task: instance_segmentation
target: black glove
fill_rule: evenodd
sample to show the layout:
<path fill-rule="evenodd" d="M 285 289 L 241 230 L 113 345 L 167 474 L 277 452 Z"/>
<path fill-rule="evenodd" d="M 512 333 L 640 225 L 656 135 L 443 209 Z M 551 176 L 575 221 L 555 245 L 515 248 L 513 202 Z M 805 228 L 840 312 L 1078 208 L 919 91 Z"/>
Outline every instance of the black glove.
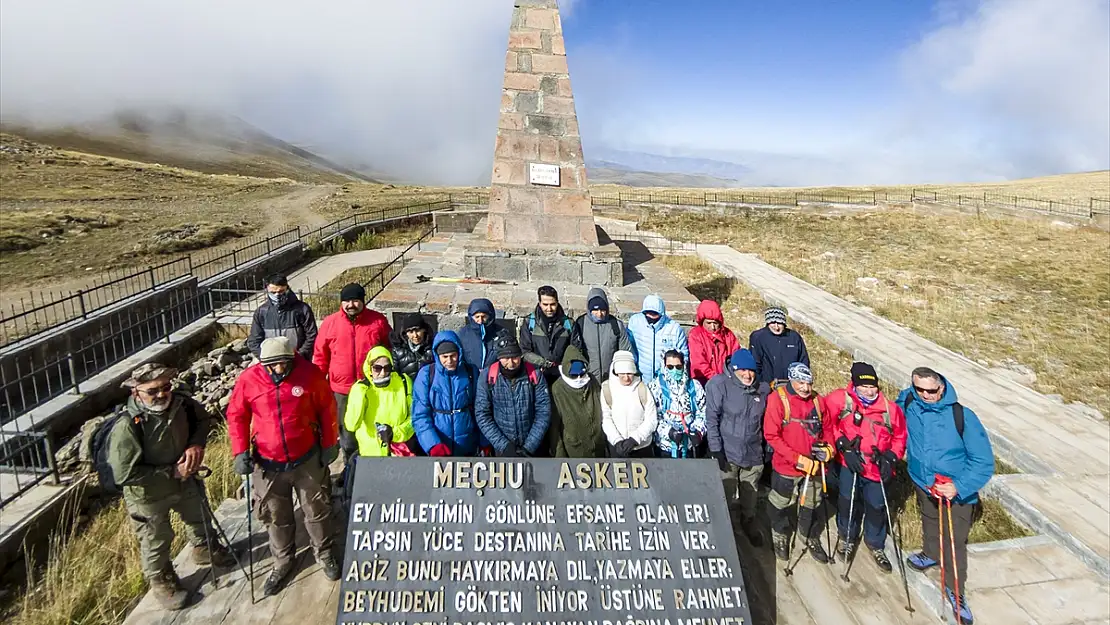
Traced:
<path fill-rule="evenodd" d="M 730 470 L 729 463 L 725 454 L 722 450 L 718 452 L 713 452 L 712 455 L 716 458 L 719 467 L 722 472 Z"/>
<path fill-rule="evenodd" d="M 517 445 L 513 441 L 509 440 L 504 449 L 497 455 L 500 457 L 519 457 L 520 455 Z"/>
<path fill-rule="evenodd" d="M 875 448 L 873 448 L 872 460 L 875 464 L 879 472 L 880 477 L 880 481 L 886 481 L 893 477 L 895 467 L 897 460 L 897 456 L 890 450 L 880 452 Z"/>
<path fill-rule="evenodd" d="M 614 452 L 618 457 L 625 458 L 629 457 L 631 453 L 635 448 L 637 444 L 635 440 L 630 438 L 623 439 L 625 440 L 620 441 L 614 445 Z"/>
<path fill-rule="evenodd" d="M 391 445 L 393 441 L 393 431 L 392 427 L 386 424 L 379 424 L 376 425 L 377 435 L 382 444 L 387 447 Z"/>
<path fill-rule="evenodd" d="M 234 469 L 237 474 L 244 475 L 250 475 L 253 471 L 254 463 L 249 454 L 249 452 L 243 452 L 235 456 L 234 461 Z"/>
<path fill-rule="evenodd" d="M 669 433 L 668 436 L 673 442 L 677 443 L 681 442 L 685 433 L 681 430 L 674 428 L 672 428 Z"/>
<path fill-rule="evenodd" d="M 339 457 L 339 446 L 336 444 L 322 450 L 321 459 L 322 466 L 326 467 L 333 463 Z"/>
<path fill-rule="evenodd" d="M 840 451 L 843 465 L 853 472 L 859 474 L 863 472 L 864 459 L 859 450 L 859 446 L 861 440 L 858 436 L 851 440 L 842 436 L 837 441 L 837 446 Z"/>

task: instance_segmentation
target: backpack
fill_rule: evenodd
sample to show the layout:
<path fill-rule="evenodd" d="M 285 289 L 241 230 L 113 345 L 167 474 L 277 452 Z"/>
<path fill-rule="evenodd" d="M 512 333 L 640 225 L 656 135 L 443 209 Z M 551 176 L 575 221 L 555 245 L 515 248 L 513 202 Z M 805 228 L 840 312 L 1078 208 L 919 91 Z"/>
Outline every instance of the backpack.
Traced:
<path fill-rule="evenodd" d="M 647 389 L 645 384 L 641 381 L 640 385 L 637 388 L 637 394 L 642 407 L 648 400 L 649 391 Z M 606 402 L 611 408 L 612 404 L 612 394 L 611 389 L 608 383 L 602 385 L 602 393 Z"/>
<path fill-rule="evenodd" d="M 529 379 L 534 387 L 539 381 L 539 371 L 530 363 L 523 363 L 524 367 Z M 487 380 L 488 384 L 492 387 L 500 370 L 500 361 L 492 363 L 488 370 Z"/>
<path fill-rule="evenodd" d="M 108 495 L 117 495 L 122 493 L 122 488 L 116 481 L 114 473 L 108 459 L 110 448 L 110 436 L 116 424 L 121 418 L 126 419 L 132 435 L 137 438 L 141 437 L 140 425 L 143 420 L 139 417 L 131 417 L 122 406 L 113 414 L 102 421 L 88 434 L 89 458 L 93 470 L 96 474 L 102 492 Z M 183 404 L 189 429 L 189 439 L 196 430 L 196 402 L 189 397 L 185 397 Z"/>
<path fill-rule="evenodd" d="M 840 421 L 852 415 L 854 411 L 854 407 L 850 393 L 845 392 L 845 404 L 839 416 Z M 893 433 L 893 430 L 890 417 L 890 402 L 884 396 L 884 410 L 882 415 L 883 419 L 883 425 L 889 432 Z M 962 426 L 961 428 L 961 437 L 962 435 Z M 961 423 L 962 421 L 962 413 L 961 415 Z"/>
<path fill-rule="evenodd" d="M 963 440 L 965 422 L 964 409 L 960 402 L 955 402 L 952 407 L 953 419 L 959 437 Z M 913 400 L 913 394 L 907 394 L 906 399 L 902 403 L 903 412 L 907 412 Z"/>
<path fill-rule="evenodd" d="M 771 385 L 772 390 L 777 393 L 783 403 L 784 413 L 782 423 L 784 428 L 791 420 L 791 411 L 784 381 L 774 380 Z M 815 392 L 814 408 L 819 419 L 823 420 L 824 416 L 821 413 L 819 398 Z M 798 421 L 804 423 L 804 419 Z"/>
<path fill-rule="evenodd" d="M 562 325 L 565 331 L 570 335 L 573 331 L 573 327 L 572 323 L 568 317 L 564 316 Z M 535 325 L 535 312 L 528 315 L 528 323 L 527 328 L 530 333 L 534 331 Z"/>

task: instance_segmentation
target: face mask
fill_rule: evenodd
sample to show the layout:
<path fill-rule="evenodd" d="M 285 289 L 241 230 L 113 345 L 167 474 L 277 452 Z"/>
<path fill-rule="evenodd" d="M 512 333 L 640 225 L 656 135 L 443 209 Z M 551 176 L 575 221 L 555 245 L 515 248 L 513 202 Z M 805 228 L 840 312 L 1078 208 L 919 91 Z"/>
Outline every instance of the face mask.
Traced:
<path fill-rule="evenodd" d="M 568 376 L 562 376 L 562 378 L 569 387 L 573 389 L 581 389 L 588 385 L 589 381 L 589 377 L 584 375 L 576 378 L 566 377 Z"/>
<path fill-rule="evenodd" d="M 280 294 L 273 293 L 267 292 L 267 296 L 271 303 L 278 304 L 280 298 Z"/>
<path fill-rule="evenodd" d="M 685 374 L 685 372 L 681 369 L 665 369 L 665 375 L 668 380 L 675 382 L 681 382 Z"/>
<path fill-rule="evenodd" d="M 373 378 L 372 382 L 375 386 L 380 388 L 388 386 L 392 376 L 388 376 L 383 378 Z"/>
<path fill-rule="evenodd" d="M 287 365 L 283 373 L 277 373 L 274 369 L 267 368 L 268 373 L 270 378 L 275 385 L 280 383 L 290 375 L 292 367 Z"/>

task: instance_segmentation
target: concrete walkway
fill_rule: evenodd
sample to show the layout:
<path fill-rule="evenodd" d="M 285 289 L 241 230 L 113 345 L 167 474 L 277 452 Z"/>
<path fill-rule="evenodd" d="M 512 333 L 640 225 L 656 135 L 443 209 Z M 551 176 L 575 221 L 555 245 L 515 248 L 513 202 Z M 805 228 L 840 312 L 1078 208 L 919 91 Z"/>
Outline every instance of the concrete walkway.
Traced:
<path fill-rule="evenodd" d="M 772 266 L 753 255 L 741 253 L 724 245 L 699 245 L 697 253 L 723 273 L 758 291 L 769 302 L 786 306 L 791 317 L 860 360 L 874 364 L 883 379 L 905 385 L 913 368 L 927 365 L 943 373 L 958 391 L 961 402 L 974 410 L 988 430 L 997 455 L 1023 471 L 1019 475 L 995 476 L 988 489 L 1014 516 L 1061 547 L 1052 557 L 1065 553 L 1086 567 L 1082 576 L 1072 567 L 1063 578 L 1039 579 L 1035 596 L 1018 592 L 993 596 L 1026 623 L 1061 623 L 1110 618 L 1110 598 L 1107 581 L 1110 576 L 1110 430 L 1109 424 L 1086 416 L 921 337 L 910 330 L 849 303 Z M 1047 602 L 1058 607 L 1034 614 L 1033 601 Z"/>
<path fill-rule="evenodd" d="M 398 257 L 408 246 L 394 246 L 385 248 L 344 253 L 322 257 L 297 270 L 289 276 L 290 288 L 297 292 L 316 292 L 323 285 L 329 282 L 347 270 L 355 268 L 388 263 Z"/>

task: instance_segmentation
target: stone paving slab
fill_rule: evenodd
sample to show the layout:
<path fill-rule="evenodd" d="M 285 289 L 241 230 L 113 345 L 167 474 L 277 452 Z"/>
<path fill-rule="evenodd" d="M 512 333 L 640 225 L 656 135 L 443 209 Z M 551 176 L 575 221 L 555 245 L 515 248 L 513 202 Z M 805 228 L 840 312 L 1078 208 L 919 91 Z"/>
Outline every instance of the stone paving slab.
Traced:
<path fill-rule="evenodd" d="M 415 311 L 464 316 L 471 300 L 478 297 L 485 297 L 493 301 L 499 316 L 510 319 L 523 317 L 532 312 L 536 304 L 536 291 L 544 283 L 534 282 L 494 285 L 417 282 L 417 276 L 465 278 L 461 265 L 462 251 L 467 244 L 477 240 L 476 236 L 467 232 L 434 236 L 430 241 L 444 252 L 435 254 L 422 250 L 370 305 L 376 309 L 389 312 Z M 685 289 L 660 261 L 636 243 L 619 242 L 624 253 L 627 285 L 620 287 L 607 287 L 612 312 L 624 319 L 640 310 L 644 297 L 653 293 L 659 294 L 667 304 L 669 314 L 681 323 L 692 324 L 699 301 Z M 558 291 L 567 315 L 576 316 L 584 311 L 590 285 L 550 282 Z"/>

